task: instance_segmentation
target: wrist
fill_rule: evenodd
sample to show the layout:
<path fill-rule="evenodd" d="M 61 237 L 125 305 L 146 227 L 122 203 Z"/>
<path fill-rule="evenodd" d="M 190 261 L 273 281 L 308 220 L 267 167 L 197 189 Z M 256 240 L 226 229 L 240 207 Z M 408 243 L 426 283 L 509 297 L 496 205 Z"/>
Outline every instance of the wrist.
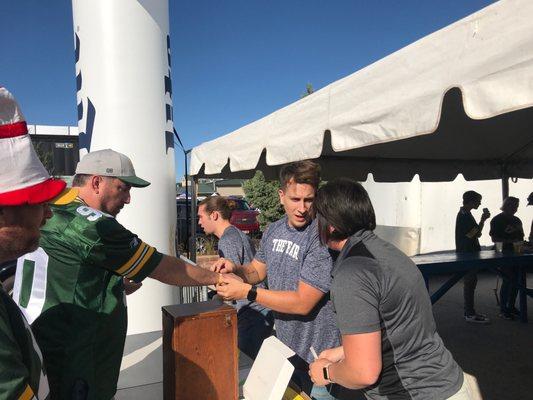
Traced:
<path fill-rule="evenodd" d="M 257 291 L 255 287 L 255 286 L 252 285 L 247 283 L 245 285 L 245 289 L 243 298 L 247 299 L 247 300 L 252 302 L 256 301 L 257 295 Z"/>

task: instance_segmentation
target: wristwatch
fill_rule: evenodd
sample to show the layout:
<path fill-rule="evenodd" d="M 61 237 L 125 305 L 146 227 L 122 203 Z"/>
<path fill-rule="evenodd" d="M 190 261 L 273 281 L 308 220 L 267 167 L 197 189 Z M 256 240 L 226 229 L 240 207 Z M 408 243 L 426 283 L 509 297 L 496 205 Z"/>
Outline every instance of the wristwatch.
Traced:
<path fill-rule="evenodd" d="M 324 379 L 330 383 L 335 383 L 330 379 L 329 370 L 329 366 L 332 364 L 328 364 L 323 367 L 323 375 Z"/>
<path fill-rule="evenodd" d="M 252 302 L 256 301 L 257 295 L 257 290 L 255 286 L 252 286 L 248 292 L 247 295 L 247 300 Z"/>

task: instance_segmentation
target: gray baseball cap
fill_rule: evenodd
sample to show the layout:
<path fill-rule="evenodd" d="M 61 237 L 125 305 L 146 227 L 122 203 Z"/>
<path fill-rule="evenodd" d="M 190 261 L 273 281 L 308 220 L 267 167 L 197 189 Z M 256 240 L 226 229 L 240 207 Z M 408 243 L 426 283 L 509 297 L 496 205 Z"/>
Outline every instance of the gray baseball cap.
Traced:
<path fill-rule="evenodd" d="M 134 168 L 130 158 L 123 154 L 110 149 L 103 149 L 105 150 L 94 151 L 87 154 L 78 162 L 76 169 L 76 174 L 83 174 L 115 177 L 129 184 L 133 187 L 146 187 L 151 183 L 136 176 Z"/>

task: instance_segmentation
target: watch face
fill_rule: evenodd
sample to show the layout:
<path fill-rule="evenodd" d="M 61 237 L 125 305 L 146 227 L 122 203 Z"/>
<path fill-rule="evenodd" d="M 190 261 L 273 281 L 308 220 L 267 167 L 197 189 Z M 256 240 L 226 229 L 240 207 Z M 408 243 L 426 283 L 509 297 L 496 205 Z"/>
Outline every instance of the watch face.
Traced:
<path fill-rule="evenodd" d="M 323 376 L 326 381 L 329 381 L 329 372 L 327 367 L 323 367 Z"/>

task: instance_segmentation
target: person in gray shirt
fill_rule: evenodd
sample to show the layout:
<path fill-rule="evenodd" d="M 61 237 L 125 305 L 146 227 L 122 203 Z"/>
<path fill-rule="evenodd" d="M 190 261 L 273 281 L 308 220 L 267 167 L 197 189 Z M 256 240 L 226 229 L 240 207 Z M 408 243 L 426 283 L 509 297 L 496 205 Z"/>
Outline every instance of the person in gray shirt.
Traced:
<path fill-rule="evenodd" d="M 320 179 L 318 165 L 310 161 L 301 161 L 284 166 L 280 173 L 281 188 L 279 192 L 280 200 L 287 214 L 281 219 L 272 223 L 264 233 L 257 253 L 250 264 L 238 265 L 225 259 L 220 260 L 213 269 L 222 273 L 235 271 L 245 281 L 235 285 L 229 280 L 223 285 L 217 286 L 218 294 L 228 299 L 240 299 L 247 298 L 274 310 L 276 336 L 306 362 L 314 361 L 310 349 L 311 345 L 318 352 L 340 344 L 340 333 L 336 327 L 332 305 L 329 296 L 332 262 L 327 247 L 321 244 L 318 235 L 317 224 L 311 221 L 309 213 Z M 323 388 L 312 388 L 311 396 L 316 399 L 329 399 L 334 398 Z M 266 279 L 269 290 L 257 288 L 253 285 Z M 302 375 L 307 379 L 307 365 Z"/>
<path fill-rule="evenodd" d="M 231 214 L 235 206 L 235 202 L 230 199 L 220 196 L 211 196 L 200 202 L 198 208 L 199 224 L 206 234 L 213 234 L 218 237 L 218 252 L 221 257 L 228 259 L 237 264 L 243 264 L 251 262 L 255 254 L 255 248 L 249 237 L 243 232 L 230 223 Z M 245 299 L 234 302 L 238 313 L 238 346 L 240 350 L 253 359 L 257 356 L 263 341 L 272 334 L 274 322 L 272 312 L 262 305 Z M 261 283 L 257 287 L 265 288 L 265 284 Z"/>
<path fill-rule="evenodd" d="M 333 278 L 331 294 L 337 317 L 337 323 L 342 335 L 342 346 L 323 351 L 318 360 L 311 364 L 309 374 L 315 384 L 322 385 L 334 382 L 351 389 L 364 389 L 365 396 L 370 399 L 471 399 L 473 389 L 437 332 L 430 300 L 421 274 L 415 264 L 403 253 L 391 244 L 380 239 L 373 232 L 376 225 L 373 207 L 366 191 L 360 184 L 348 179 L 340 179 L 328 183 L 320 189 L 314 203 L 321 241 L 332 249 L 340 251 L 332 272 Z"/>

